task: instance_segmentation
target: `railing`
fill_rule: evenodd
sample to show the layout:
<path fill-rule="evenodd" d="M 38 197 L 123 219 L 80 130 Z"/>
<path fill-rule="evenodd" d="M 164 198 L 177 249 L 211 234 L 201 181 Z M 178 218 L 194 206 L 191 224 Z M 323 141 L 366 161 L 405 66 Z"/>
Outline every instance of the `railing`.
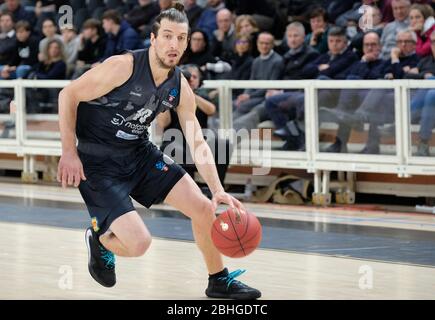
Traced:
<path fill-rule="evenodd" d="M 245 89 L 249 88 L 260 89 L 303 89 L 305 94 L 305 112 L 306 152 L 278 151 L 272 151 L 272 167 L 279 167 L 301 169 L 306 169 L 309 173 L 317 170 L 384 173 L 394 173 L 401 177 L 406 177 L 414 174 L 421 175 L 435 175 L 435 157 L 414 157 L 411 152 L 410 136 L 411 128 L 409 111 L 410 89 L 430 89 L 435 88 L 435 81 L 398 80 L 336 81 L 313 80 L 293 81 L 221 81 L 205 81 L 205 88 L 215 88 L 219 89 L 220 113 L 220 122 L 223 128 L 232 128 L 232 89 Z M 319 135 L 317 89 L 393 89 L 395 94 L 395 109 L 396 155 L 378 155 L 329 153 L 319 152 Z"/>
<path fill-rule="evenodd" d="M 221 81 L 205 81 L 205 88 L 216 88 L 219 92 L 220 127 L 225 129 L 232 128 L 232 90 L 249 88 L 286 89 L 303 90 L 305 94 L 305 117 L 306 151 L 300 152 L 271 150 L 271 167 L 302 169 L 318 175 L 321 171 L 392 173 L 402 177 L 407 177 L 413 175 L 433 175 L 435 171 L 435 157 L 416 157 L 411 154 L 411 130 L 409 106 L 410 96 L 410 89 L 435 88 L 435 81 L 399 80 L 390 81 L 384 80 L 362 81 L 333 81 L 315 80 L 293 81 Z M 318 89 L 389 89 L 394 90 L 395 102 L 395 155 L 376 155 L 344 154 L 338 153 L 332 154 L 319 151 L 318 98 L 317 93 Z M 16 154 L 25 158 L 24 170 L 34 170 L 34 165 L 26 166 L 26 161 L 32 163 L 34 155 L 61 156 L 61 146 L 58 132 L 53 132 L 46 138 L 42 132 L 34 138 L 29 138 L 27 126 L 27 121 L 58 121 L 57 115 L 49 114 L 26 114 L 26 88 L 61 88 L 69 83 L 69 81 L 35 80 L 7 80 L 0 82 L 0 88 L 14 88 L 15 114 L 5 115 L 0 115 L 0 121 L 15 119 L 15 138 L 0 139 L 0 152 Z M 265 164 L 261 158 L 257 158 L 250 161 L 251 166 L 259 166 Z"/>

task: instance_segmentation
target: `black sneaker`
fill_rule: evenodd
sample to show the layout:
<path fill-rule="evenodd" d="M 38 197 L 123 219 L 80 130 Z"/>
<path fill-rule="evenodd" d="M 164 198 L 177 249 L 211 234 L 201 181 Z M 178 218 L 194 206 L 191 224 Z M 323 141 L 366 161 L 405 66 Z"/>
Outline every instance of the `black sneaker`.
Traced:
<path fill-rule="evenodd" d="M 257 299 L 261 297 L 261 292 L 258 290 L 250 287 L 235 279 L 237 277 L 244 273 L 247 270 L 238 270 L 228 273 L 227 267 L 223 270 L 227 273 L 227 276 L 220 277 L 215 279 L 209 279 L 208 287 L 205 292 L 206 295 L 211 298 L 221 298 L 243 300 L 248 300 Z"/>
<path fill-rule="evenodd" d="M 108 287 L 112 287 L 116 284 L 115 265 L 115 257 L 113 253 L 103 247 L 98 238 L 98 236 L 90 226 L 86 231 L 85 236 L 85 240 L 87 245 L 88 251 L 88 269 L 91 275 L 97 282 L 103 286 Z"/>

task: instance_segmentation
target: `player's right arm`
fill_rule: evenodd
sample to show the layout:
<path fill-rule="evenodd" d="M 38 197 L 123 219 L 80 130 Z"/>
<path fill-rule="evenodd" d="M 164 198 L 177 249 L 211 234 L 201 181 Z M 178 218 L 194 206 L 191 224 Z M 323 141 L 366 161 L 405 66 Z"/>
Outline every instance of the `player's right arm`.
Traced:
<path fill-rule="evenodd" d="M 81 179 L 86 180 L 82 164 L 77 153 L 75 129 L 76 131 L 77 109 L 80 102 L 85 101 L 90 101 L 106 94 L 127 81 L 131 75 L 133 70 L 133 57 L 129 54 L 124 55 L 114 56 L 109 58 L 103 63 L 90 70 L 61 90 L 58 103 L 59 107 L 59 123 L 62 147 L 62 154 L 58 167 L 57 180 L 62 183 L 62 187 L 69 185 L 78 186 Z"/>

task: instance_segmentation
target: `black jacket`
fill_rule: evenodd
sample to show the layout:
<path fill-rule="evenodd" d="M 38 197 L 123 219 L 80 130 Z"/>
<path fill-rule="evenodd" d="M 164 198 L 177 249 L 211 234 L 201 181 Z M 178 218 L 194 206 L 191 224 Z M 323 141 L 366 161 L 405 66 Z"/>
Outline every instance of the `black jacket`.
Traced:
<path fill-rule="evenodd" d="M 407 66 L 411 68 L 413 68 L 417 66 L 419 59 L 419 58 L 416 54 L 412 54 L 412 55 L 404 57 L 399 58 L 399 63 L 391 63 L 391 59 L 385 71 L 385 74 L 392 73 L 395 80 L 396 79 L 400 79 L 404 78 L 405 74 L 403 70 L 403 68 Z"/>
<path fill-rule="evenodd" d="M 236 56 L 234 60 L 232 60 L 232 68 L 231 72 L 230 79 L 237 80 L 249 80 L 250 77 L 252 64 L 254 59 L 253 58 L 250 54 L 246 54 L 242 56 Z"/>
<path fill-rule="evenodd" d="M 346 75 L 346 71 L 354 62 L 358 60 L 358 56 L 349 48 L 344 51 L 344 52 L 333 59 L 332 58 L 329 53 L 321 54 L 317 59 L 305 66 L 302 72 L 302 75 L 305 79 L 316 78 L 320 76 L 326 76 L 332 79 L 345 79 Z M 330 66 L 328 69 L 321 71 L 318 70 L 318 66 L 324 64 L 329 64 Z"/>
<path fill-rule="evenodd" d="M 16 49 L 16 39 L 15 35 L 11 37 L 7 37 L 3 39 L 0 39 L 0 65 L 10 65 L 14 57 Z"/>
<path fill-rule="evenodd" d="M 11 65 L 16 66 L 22 65 L 26 65 L 33 66 L 38 63 L 39 41 L 38 37 L 30 36 L 26 42 L 21 42 L 17 40 L 16 43 L 16 49 L 13 61 L 12 61 Z"/>
<path fill-rule="evenodd" d="M 78 53 L 78 60 L 82 61 L 86 64 L 92 64 L 99 61 L 102 57 L 105 51 L 106 45 L 106 37 L 104 36 L 100 36 L 96 42 L 94 43 L 90 40 L 86 40 L 82 50 L 81 49 Z"/>
<path fill-rule="evenodd" d="M 434 55 L 430 55 L 425 57 L 421 59 L 417 65 L 419 72 L 418 74 L 406 73 L 404 77 L 406 79 L 424 79 L 425 74 L 430 73 L 434 75 L 435 75 L 435 60 L 433 56 Z"/>
<path fill-rule="evenodd" d="M 186 14 L 188 18 L 190 28 L 195 28 L 198 21 L 204 9 L 200 6 L 196 4 L 190 8 L 186 10 Z"/>
<path fill-rule="evenodd" d="M 160 8 L 158 2 L 151 2 L 150 4 L 143 6 L 137 6 L 127 13 L 127 21 L 133 28 L 137 29 L 141 26 L 150 23 L 160 12 Z"/>
<path fill-rule="evenodd" d="M 291 54 L 289 50 L 283 57 L 285 66 L 283 77 L 284 80 L 295 80 L 304 79 L 302 71 L 305 66 L 309 63 L 315 60 L 319 55 L 317 51 L 310 46 L 304 44 L 302 51 L 295 54 Z"/>

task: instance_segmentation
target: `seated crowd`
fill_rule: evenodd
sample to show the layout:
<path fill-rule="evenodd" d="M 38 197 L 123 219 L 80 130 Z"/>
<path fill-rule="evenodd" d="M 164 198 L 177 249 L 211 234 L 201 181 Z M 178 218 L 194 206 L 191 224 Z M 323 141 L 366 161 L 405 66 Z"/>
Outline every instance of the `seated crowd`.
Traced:
<path fill-rule="evenodd" d="M 410 79 L 432 80 L 435 75 L 435 35 L 434 2 L 430 0 L 274 0 L 267 1 L 242 0 L 183 0 L 190 23 L 191 33 L 188 48 L 180 61 L 202 79 L 281 80 L 319 79 L 324 80 Z M 75 79 L 107 58 L 128 49 L 133 50 L 148 47 L 152 24 L 159 12 L 171 6 L 173 0 L 57 0 L 0 0 L 0 80 L 24 78 L 37 79 Z M 319 90 L 319 122 L 333 122 L 339 125 L 335 141 L 324 152 L 346 152 L 351 129 L 359 130 L 369 123 L 368 141 L 362 153 L 379 153 L 380 138 L 382 125 L 394 123 L 394 91 L 381 89 L 356 90 Z M 275 90 L 247 89 L 233 91 L 233 128 L 256 128 L 264 119 L 273 121 L 275 128 L 274 135 L 286 141 L 283 148 L 287 150 L 305 150 L 303 129 L 304 113 L 304 92 L 300 90 Z M 430 141 L 435 124 L 435 90 L 417 90 L 411 100 L 411 121 L 420 125 L 418 155 L 428 157 Z M 73 8 L 74 16 L 73 23 L 58 23 L 60 17 L 59 8 L 66 4 Z M 216 105 L 217 93 L 212 91 L 201 95 Z"/>

